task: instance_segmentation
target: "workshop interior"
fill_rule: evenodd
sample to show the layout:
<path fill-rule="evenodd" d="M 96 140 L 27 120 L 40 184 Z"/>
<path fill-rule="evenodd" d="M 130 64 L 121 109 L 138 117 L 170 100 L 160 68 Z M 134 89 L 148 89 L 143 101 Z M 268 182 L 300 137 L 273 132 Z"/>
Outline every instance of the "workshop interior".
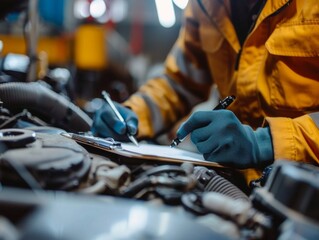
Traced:
<path fill-rule="evenodd" d="M 31 239 L 213 239 L 319 239 L 319 168 L 304 163 L 281 160 L 263 169 L 262 177 L 247 184 L 240 171 L 232 169 L 183 161 L 172 162 L 113 154 L 114 148 L 121 147 L 114 139 L 93 138 L 90 134 L 93 114 L 106 102 L 101 92 L 106 91 L 114 101 L 122 103 L 150 77 L 161 71 L 163 62 L 179 33 L 182 12 L 188 1 L 184 0 L 0 0 L 0 174 L 0 239 L 10 240 Z M 164 135 L 151 143 L 169 145 Z M 217 99 L 210 99 L 210 106 Z"/>

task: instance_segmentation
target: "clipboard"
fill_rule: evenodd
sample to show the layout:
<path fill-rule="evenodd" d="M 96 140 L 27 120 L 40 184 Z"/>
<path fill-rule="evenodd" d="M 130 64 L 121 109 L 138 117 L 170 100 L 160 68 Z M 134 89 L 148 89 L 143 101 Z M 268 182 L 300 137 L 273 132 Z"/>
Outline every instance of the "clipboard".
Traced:
<path fill-rule="evenodd" d="M 117 141 L 111 138 L 104 138 L 94 137 L 89 135 L 85 135 L 70 133 L 61 133 L 62 136 L 75 140 L 78 143 L 89 150 L 122 162 L 123 160 L 132 163 L 136 161 L 140 162 L 151 161 L 155 163 L 176 164 L 180 164 L 186 162 L 191 163 L 195 165 L 202 166 L 218 168 L 227 168 L 215 162 L 206 161 L 200 153 L 196 153 L 181 149 L 177 148 L 171 148 L 170 146 L 158 145 L 146 143 L 140 143 L 138 147 L 130 143 L 125 143 Z"/>

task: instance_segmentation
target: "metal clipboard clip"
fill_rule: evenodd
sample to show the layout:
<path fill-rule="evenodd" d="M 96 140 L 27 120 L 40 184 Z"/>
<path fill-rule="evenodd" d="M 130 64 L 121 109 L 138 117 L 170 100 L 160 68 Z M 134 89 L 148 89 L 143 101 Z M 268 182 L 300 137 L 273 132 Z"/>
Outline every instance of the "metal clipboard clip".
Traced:
<path fill-rule="evenodd" d="M 82 134 L 68 133 L 61 133 L 62 136 L 70 138 L 78 142 L 82 143 L 96 147 L 99 147 L 105 149 L 111 150 L 118 149 L 122 149 L 121 143 L 117 141 L 116 141 L 112 138 L 111 137 L 107 138 L 94 137 L 94 136 Z"/>

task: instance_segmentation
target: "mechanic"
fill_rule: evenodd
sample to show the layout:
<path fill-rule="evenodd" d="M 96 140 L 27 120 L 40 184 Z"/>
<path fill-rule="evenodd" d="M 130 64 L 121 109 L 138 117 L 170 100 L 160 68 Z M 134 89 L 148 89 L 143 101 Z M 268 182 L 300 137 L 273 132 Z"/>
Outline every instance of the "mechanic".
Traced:
<path fill-rule="evenodd" d="M 194 112 L 181 126 L 177 131 L 177 137 L 182 138 L 189 134 L 193 142 L 207 161 L 213 161 L 240 169 L 250 169 L 246 173 L 247 181 L 258 177 L 262 168 L 280 159 L 318 164 L 319 160 L 319 42 L 319 0 L 191 0 L 184 12 L 183 24 L 178 39 L 167 57 L 163 74 L 148 81 L 124 103 L 115 105 L 126 120 L 126 125 L 120 122 L 107 104 L 96 113 L 92 129 L 93 134 L 104 136 L 111 136 L 116 139 L 127 140 L 126 133 L 136 135 L 138 139 L 153 138 L 170 129 L 176 122 L 189 113 L 195 105 L 208 99 L 212 85 L 216 85 L 222 98 L 231 95 L 237 96 L 235 102 L 226 110 Z"/>

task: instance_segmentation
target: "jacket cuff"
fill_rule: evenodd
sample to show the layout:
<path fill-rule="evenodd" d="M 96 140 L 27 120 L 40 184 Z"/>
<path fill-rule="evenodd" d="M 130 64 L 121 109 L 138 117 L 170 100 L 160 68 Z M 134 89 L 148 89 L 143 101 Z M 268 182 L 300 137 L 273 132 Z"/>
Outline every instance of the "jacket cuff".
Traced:
<path fill-rule="evenodd" d="M 272 138 L 274 154 L 274 159 L 276 160 L 280 159 L 284 160 L 291 160 L 296 161 L 296 150 L 294 138 L 294 129 L 292 119 L 288 118 L 274 117 L 276 118 L 268 117 L 267 116 L 266 120 L 270 127 L 271 134 Z"/>

